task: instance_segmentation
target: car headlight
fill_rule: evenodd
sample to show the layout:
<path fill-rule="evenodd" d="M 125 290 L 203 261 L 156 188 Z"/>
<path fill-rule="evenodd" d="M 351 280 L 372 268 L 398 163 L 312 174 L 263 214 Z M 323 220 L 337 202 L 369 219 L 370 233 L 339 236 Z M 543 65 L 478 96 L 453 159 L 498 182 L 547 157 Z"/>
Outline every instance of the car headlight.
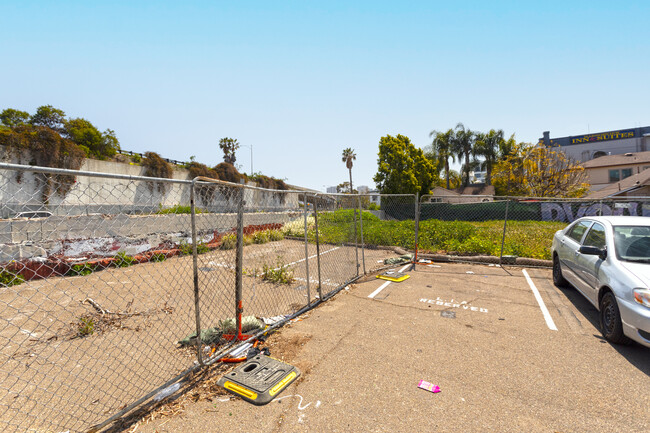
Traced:
<path fill-rule="evenodd" d="M 650 290 L 637 288 L 633 290 L 633 294 L 635 301 L 649 308 L 650 308 Z"/>

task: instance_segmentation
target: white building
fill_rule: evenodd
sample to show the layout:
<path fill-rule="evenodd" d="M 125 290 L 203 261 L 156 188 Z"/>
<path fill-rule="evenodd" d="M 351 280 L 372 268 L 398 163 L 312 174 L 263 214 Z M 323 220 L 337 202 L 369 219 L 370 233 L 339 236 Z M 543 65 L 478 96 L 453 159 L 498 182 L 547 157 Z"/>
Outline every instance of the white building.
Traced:
<path fill-rule="evenodd" d="M 554 148 L 558 148 L 573 160 L 580 162 L 585 162 L 601 156 L 612 155 L 650 151 L 650 126 L 610 131 L 584 135 L 555 138 L 550 139 L 550 133 L 545 131 L 539 141 L 539 144 Z"/>

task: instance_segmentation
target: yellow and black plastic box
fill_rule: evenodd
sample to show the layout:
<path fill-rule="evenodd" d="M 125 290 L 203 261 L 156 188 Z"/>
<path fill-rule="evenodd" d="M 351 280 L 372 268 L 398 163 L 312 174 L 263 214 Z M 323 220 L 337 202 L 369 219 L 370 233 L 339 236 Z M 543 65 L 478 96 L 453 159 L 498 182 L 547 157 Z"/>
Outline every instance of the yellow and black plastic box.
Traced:
<path fill-rule="evenodd" d="M 267 356 L 259 354 L 244 363 L 231 372 L 224 376 L 218 381 L 218 385 L 222 386 L 230 392 L 241 397 L 245 400 L 256 405 L 264 405 L 272 401 L 275 397 L 300 376 L 300 371 L 295 367 L 283 362 Z"/>

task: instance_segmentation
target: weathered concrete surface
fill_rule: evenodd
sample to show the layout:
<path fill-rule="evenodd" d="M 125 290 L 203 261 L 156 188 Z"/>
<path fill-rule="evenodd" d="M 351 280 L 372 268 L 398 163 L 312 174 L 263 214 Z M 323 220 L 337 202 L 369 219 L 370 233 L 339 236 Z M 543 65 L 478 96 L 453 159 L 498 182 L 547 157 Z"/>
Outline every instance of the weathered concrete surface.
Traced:
<path fill-rule="evenodd" d="M 280 394 L 283 399 L 258 408 L 238 399 L 220 399 L 188 405 L 183 416 L 164 418 L 138 426 L 137 432 L 263 431 L 268 432 L 324 431 L 333 432 L 493 431 L 504 432 L 647 432 L 650 427 L 650 415 L 647 410 L 647 391 L 650 386 L 650 350 L 640 346 L 619 347 L 608 344 L 599 335 L 595 310 L 572 289 L 561 290 L 551 285 L 549 270 L 528 270 L 559 330 L 549 329 L 521 270 L 462 264 L 442 264 L 422 267 L 403 283 L 391 283 L 372 299 L 367 297 L 385 282 L 373 279 L 358 285 L 310 313 L 309 317 L 282 330 L 280 338 L 293 344 L 293 353 L 286 360 L 301 368 L 305 378 Z M 421 378 L 440 386 L 443 392 L 433 394 L 416 387 Z M 443 318 L 442 313 L 455 313 L 455 318 Z"/>
<path fill-rule="evenodd" d="M 54 216 L 39 219 L 6 221 L 0 222 L 0 262 L 47 255 L 52 249 L 60 247 L 60 241 L 65 240 L 116 238 L 136 240 L 157 237 L 159 242 L 151 241 L 153 247 L 163 240 L 177 241 L 178 236 L 188 237 L 191 232 L 191 216 L 186 214 L 142 215 L 121 215 L 105 215 L 75 216 L 68 217 Z M 236 227 L 236 213 L 204 213 L 196 215 L 196 226 L 199 234 L 228 231 Z M 260 213 L 244 213 L 244 226 L 276 223 L 284 224 L 303 215 L 298 212 L 258 212 Z"/>

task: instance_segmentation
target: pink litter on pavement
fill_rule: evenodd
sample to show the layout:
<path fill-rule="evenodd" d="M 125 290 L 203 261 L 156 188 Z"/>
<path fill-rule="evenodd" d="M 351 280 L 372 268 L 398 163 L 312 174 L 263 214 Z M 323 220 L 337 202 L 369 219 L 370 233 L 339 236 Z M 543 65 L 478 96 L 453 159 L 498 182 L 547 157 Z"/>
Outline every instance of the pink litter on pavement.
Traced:
<path fill-rule="evenodd" d="M 429 382 L 422 380 L 420 380 L 418 387 L 434 393 L 442 392 L 441 391 L 440 387 Z"/>

